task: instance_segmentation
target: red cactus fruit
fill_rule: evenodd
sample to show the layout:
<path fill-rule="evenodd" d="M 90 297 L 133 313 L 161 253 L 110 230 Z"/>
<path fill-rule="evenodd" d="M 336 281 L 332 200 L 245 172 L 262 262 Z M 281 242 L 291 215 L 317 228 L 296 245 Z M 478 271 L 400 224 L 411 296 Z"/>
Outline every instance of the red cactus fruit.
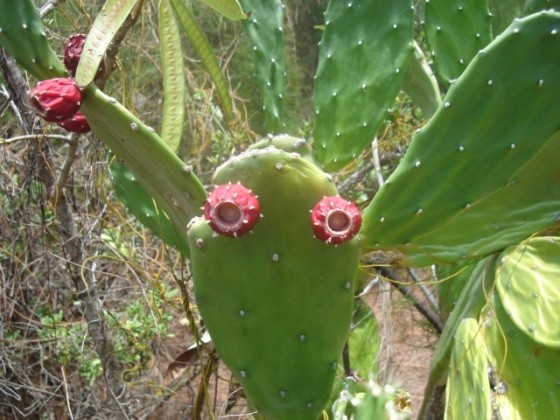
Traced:
<path fill-rule="evenodd" d="M 87 133 L 90 131 L 90 127 L 85 117 L 82 113 L 78 112 L 70 118 L 63 121 L 56 123 L 61 127 L 65 128 L 68 131 L 76 133 Z"/>
<path fill-rule="evenodd" d="M 34 88 L 29 91 L 28 94 L 31 104 L 39 115 L 49 122 L 59 122 L 71 118 L 79 109 L 82 103 L 83 95 L 81 91 L 73 79 L 67 78 L 54 78 L 42 81 Z"/>
<path fill-rule="evenodd" d="M 70 72 L 72 76 L 75 76 L 76 71 L 83 49 L 86 39 L 86 34 L 72 34 L 69 38 L 65 46 L 64 51 L 64 57 L 63 61 L 65 66 Z M 105 70 L 104 63 L 102 60 L 95 77 L 96 79 L 103 75 Z"/>
<path fill-rule="evenodd" d="M 358 232 L 361 226 L 362 218 L 360 211 L 354 204 L 338 196 L 332 196 L 330 197 L 325 197 L 317 203 L 311 212 L 311 221 L 313 231 L 316 237 L 327 244 L 336 245 L 346 242 L 355 236 Z"/>
<path fill-rule="evenodd" d="M 218 185 L 208 197 L 203 208 L 205 218 L 209 221 L 210 227 L 217 233 L 230 237 L 239 237 L 251 231 L 261 216 L 259 203 L 257 197 L 249 190 L 239 183 L 237 184 Z"/>

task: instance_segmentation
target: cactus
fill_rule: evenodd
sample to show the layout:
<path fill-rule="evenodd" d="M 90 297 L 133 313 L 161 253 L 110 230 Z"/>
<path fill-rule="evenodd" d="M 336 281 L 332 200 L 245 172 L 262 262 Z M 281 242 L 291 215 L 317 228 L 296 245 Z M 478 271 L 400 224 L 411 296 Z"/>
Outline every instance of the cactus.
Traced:
<path fill-rule="evenodd" d="M 486 349 L 486 354 L 494 376 L 494 403 L 501 418 L 516 419 L 558 417 L 560 413 L 558 402 L 560 398 L 560 387 L 558 386 L 560 349 L 557 321 L 560 315 L 557 281 L 560 275 L 559 261 L 560 237 L 542 237 L 530 239 L 517 246 L 510 247 L 503 252 L 496 261 L 496 292 L 491 296 L 487 305 L 481 313 L 482 333 Z"/>
<path fill-rule="evenodd" d="M 446 400 L 445 419 L 491 419 L 490 385 L 487 370 L 487 363 L 482 335 L 478 321 L 472 318 L 464 318 L 459 324 L 455 333 L 446 388 Z"/>
<path fill-rule="evenodd" d="M 490 17 L 486 0 L 428 0 L 425 7 L 425 27 L 426 35 L 438 76 L 444 83 L 449 84 L 460 76 L 474 56 L 492 40 Z"/>
<path fill-rule="evenodd" d="M 452 279 L 453 308 L 436 349 L 426 393 L 428 399 L 436 387 L 447 383 L 446 417 L 490 417 L 492 408 L 503 418 L 558 417 L 560 344 L 558 318 L 559 238 L 547 237 L 520 241 L 560 221 L 560 187 L 557 182 L 560 135 L 557 94 L 560 90 L 560 13 L 548 10 L 515 21 L 491 43 L 490 18 L 486 1 L 427 1 L 425 27 L 439 76 L 447 83 L 454 80 L 442 102 L 419 42 L 413 43 L 413 11 L 410 0 L 329 2 L 313 98 L 316 111 L 312 143 L 287 135 L 266 137 L 217 169 L 213 181 L 218 185 L 209 196 L 196 176 L 175 154 L 184 117 L 172 113 L 182 107 L 181 92 L 171 87 L 181 83 L 177 18 L 217 84 L 225 111 L 231 104 L 227 86 L 208 44 L 182 0 L 161 0 L 159 14 L 166 80 L 165 96 L 169 100 L 161 137 L 119 103 L 91 84 L 112 37 L 139 1 L 109 0 L 88 37 L 75 75 L 84 95 L 70 79 L 64 79 L 76 97 L 71 101 L 54 95 L 64 112 L 55 114 L 42 89 L 30 93 L 45 118 L 80 133 L 90 127 L 126 167 L 114 162 L 111 169 L 117 194 L 149 228 L 190 258 L 198 307 L 219 353 L 244 388 L 252 405 L 264 416 L 274 419 L 317 419 L 331 399 L 341 353 L 350 330 L 352 311 L 368 321 L 363 333 L 355 324 L 349 339 L 349 360 L 364 379 L 376 368 L 371 356 L 377 349 L 373 316 L 354 295 L 360 253 L 382 250 L 396 251 L 403 265 L 451 263 L 464 267 L 464 274 Z M 432 120 L 416 133 L 404 158 L 365 210 L 361 231 L 358 207 L 338 196 L 331 177 L 319 168 L 338 169 L 355 160 L 376 134 L 385 113 L 402 87 Z M 250 17 L 246 27 L 255 45 L 257 76 L 262 85 L 267 128 L 276 133 L 283 125 L 284 69 L 281 2 L 242 1 Z M 0 32 L 0 42 L 21 66 L 40 79 L 66 75 L 61 63 L 47 44 L 37 10 L 30 0 L 0 0 Z M 345 387 L 333 407 L 334 418 L 383 416 L 389 398 L 378 396 L 372 383 Z M 207 0 L 210 5 L 235 20 L 245 17 L 236 1 Z M 526 11 L 549 7 L 557 2 L 529 1 Z M 68 54 L 68 64 L 71 71 L 77 56 Z M 52 87 L 62 79 L 43 81 Z M 371 341 L 373 350 L 362 347 Z"/>
<path fill-rule="evenodd" d="M 540 181 L 557 177 L 557 161 L 560 154 L 560 125 L 557 115 L 557 96 L 560 86 L 557 70 L 560 66 L 560 56 L 554 52 L 560 48 L 560 13 L 544 12 L 514 22 L 504 33 L 478 54 L 463 74 L 451 87 L 440 108 L 429 122 L 415 134 L 405 157 L 365 211 L 362 232 L 366 248 L 399 249 L 403 263 L 421 265 L 479 258 L 518 242 L 534 232 L 556 223 L 559 217 L 560 190 L 557 183 Z"/>
<path fill-rule="evenodd" d="M 559 238 L 551 237 L 539 237 L 506 249 L 497 265 L 496 290 L 504 307 L 508 309 L 508 314 L 517 328 L 536 342 L 547 347 L 560 349 L 560 327 L 558 320 L 560 313 L 560 290 L 557 284 L 560 273 L 558 266 L 560 255 L 560 245 Z"/>
<path fill-rule="evenodd" d="M 261 88 L 263 111 L 265 117 L 264 128 L 270 133 L 279 133 L 285 126 L 284 119 L 283 98 L 286 75 L 284 65 L 284 42 L 283 29 L 284 7 L 280 0 L 259 1 L 255 0 L 241 0 L 242 7 L 251 17 L 245 22 L 245 26 L 253 45 L 255 65 L 255 76 Z"/>
<path fill-rule="evenodd" d="M 45 79 L 55 77 L 66 77 L 67 73 L 57 56 L 47 42 L 46 33 L 37 9 L 31 0 L 0 0 L 0 7 L 0 43 L 21 67 L 25 69 L 38 79 Z"/>
<path fill-rule="evenodd" d="M 265 416 L 275 419 L 316 419 L 329 399 L 339 357 L 347 335 L 351 317 L 354 285 L 359 259 L 359 245 L 356 238 L 335 247 L 324 243 L 314 237 L 309 212 L 323 197 L 336 195 L 336 189 L 325 173 L 297 155 L 271 147 L 244 152 L 217 169 L 213 182 L 223 185 L 240 182 L 257 195 L 263 217 L 249 234 L 238 238 L 215 235 L 205 219 L 199 218 L 191 223 L 188 234 L 195 291 L 198 306 L 218 352 L 243 386 L 254 407 Z"/>
<path fill-rule="evenodd" d="M 400 88 L 407 65 L 412 55 L 413 19 L 412 3 L 408 0 L 354 2 L 330 1 L 325 16 L 325 30 L 320 46 L 320 55 L 313 95 L 315 110 L 314 133 L 315 149 L 319 161 L 329 170 L 339 169 L 357 157 L 371 142 L 382 121 L 387 109 L 391 106 Z M 346 77 L 351 67 L 352 77 Z"/>
<path fill-rule="evenodd" d="M 165 243 L 177 249 L 187 258 L 189 254 L 189 248 L 186 240 L 186 236 L 171 223 L 168 217 L 161 208 L 139 183 L 137 178 L 129 171 L 125 165 L 114 159 L 109 166 L 111 182 L 114 190 L 117 197 L 135 217 L 140 222 L 151 231 Z"/>

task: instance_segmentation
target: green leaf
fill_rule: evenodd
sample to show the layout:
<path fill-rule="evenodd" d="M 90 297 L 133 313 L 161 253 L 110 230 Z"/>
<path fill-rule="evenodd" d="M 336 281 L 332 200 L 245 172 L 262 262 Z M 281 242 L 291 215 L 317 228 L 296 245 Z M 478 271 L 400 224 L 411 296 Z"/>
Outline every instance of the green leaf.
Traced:
<path fill-rule="evenodd" d="M 127 18 L 132 10 L 140 0 L 107 0 L 97 16 L 87 37 L 77 69 L 75 78 L 76 82 L 79 86 L 84 87 L 88 85 L 93 81 L 99 66 L 113 38 Z"/>
<path fill-rule="evenodd" d="M 215 10 L 227 18 L 231 20 L 237 20 L 246 19 L 247 15 L 243 11 L 240 4 L 239 4 L 238 0 L 201 0 Z"/>
<path fill-rule="evenodd" d="M 325 15 L 325 29 L 320 45 L 319 60 L 313 94 L 315 113 L 313 138 L 315 150 L 320 162 L 329 170 L 336 170 L 351 162 L 370 144 L 401 87 L 406 68 L 413 52 L 413 13 L 411 0 L 379 0 L 345 1 L 331 0 Z"/>
<path fill-rule="evenodd" d="M 233 118 L 233 106 L 232 99 L 229 93 L 229 85 L 222 73 L 221 69 L 210 44 L 196 21 L 187 7 L 183 0 L 171 0 L 172 5 L 176 15 L 192 45 L 199 57 L 203 66 L 216 86 L 216 93 L 226 120 L 229 121 Z"/>
<path fill-rule="evenodd" d="M 183 130 L 185 110 L 185 96 L 186 92 L 183 66 L 184 66 L 179 28 L 176 21 L 175 16 L 171 8 L 170 0 L 160 0 L 158 12 L 159 22 L 159 33 L 161 53 L 163 77 L 163 102 L 161 136 L 162 140 L 176 153 L 180 144 Z"/>
<path fill-rule="evenodd" d="M 518 245 L 508 248 L 501 254 L 497 268 L 496 280 L 497 290 L 503 304 L 512 320 L 517 327 L 536 342 L 549 347 L 560 348 L 560 237 L 539 237 L 530 239 Z"/>

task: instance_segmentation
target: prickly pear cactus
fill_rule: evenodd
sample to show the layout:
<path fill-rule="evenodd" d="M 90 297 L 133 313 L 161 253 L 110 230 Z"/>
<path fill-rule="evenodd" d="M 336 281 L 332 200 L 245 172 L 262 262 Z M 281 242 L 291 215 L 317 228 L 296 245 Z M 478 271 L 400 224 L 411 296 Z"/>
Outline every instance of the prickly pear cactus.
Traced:
<path fill-rule="evenodd" d="M 232 159 L 217 170 L 213 182 L 223 185 L 241 183 L 258 197 L 262 217 L 251 232 L 237 238 L 216 234 L 205 219 L 197 218 L 191 223 L 188 233 L 195 292 L 200 311 L 218 352 L 242 385 L 254 407 L 266 417 L 274 419 L 316 419 L 329 399 L 340 355 L 348 333 L 352 313 L 354 281 L 359 263 L 360 251 L 357 237 L 335 247 L 314 237 L 309 212 L 323 197 L 336 195 L 336 190 L 328 175 L 300 156 L 271 147 L 250 150 Z"/>
<path fill-rule="evenodd" d="M 23 67 L 38 79 L 45 79 L 51 77 L 62 77 L 68 75 L 55 52 L 48 46 L 46 31 L 42 23 L 39 13 L 32 0 L 0 0 L 0 43 L 13 57 L 19 65 Z"/>
<path fill-rule="evenodd" d="M 463 74 L 451 87 L 433 118 L 413 136 L 411 145 L 402 161 L 364 212 L 364 225 L 362 231 L 365 247 L 400 250 L 404 263 L 418 265 L 476 259 L 501 250 L 526 238 L 535 232 L 557 222 L 560 216 L 560 184 L 550 181 L 558 178 L 558 158 L 560 154 L 560 124 L 557 111 L 560 61 L 560 13 L 546 11 L 513 22 L 509 28 L 476 56 Z"/>

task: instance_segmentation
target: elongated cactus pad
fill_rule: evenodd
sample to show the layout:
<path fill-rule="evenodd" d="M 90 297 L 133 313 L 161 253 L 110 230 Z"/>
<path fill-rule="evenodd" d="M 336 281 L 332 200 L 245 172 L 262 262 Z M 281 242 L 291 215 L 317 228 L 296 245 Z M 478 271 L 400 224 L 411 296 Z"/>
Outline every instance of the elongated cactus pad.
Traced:
<path fill-rule="evenodd" d="M 190 219 L 201 214 L 201 208 L 206 198 L 206 192 L 191 168 L 185 165 L 165 144 L 152 128 L 145 125 L 114 98 L 108 96 L 91 84 L 85 91 L 81 110 L 87 118 L 92 130 L 129 169 L 145 191 L 154 198 L 159 206 L 167 215 L 174 226 L 178 235 L 186 235 L 186 227 Z"/>
<path fill-rule="evenodd" d="M 315 149 L 320 162 L 329 170 L 337 169 L 348 163 L 369 146 L 385 115 L 399 91 L 408 62 L 412 56 L 413 20 L 412 2 L 408 0 L 364 0 L 360 1 L 330 1 L 325 16 L 325 29 L 320 48 L 320 55 L 313 95 L 315 110 L 314 133 Z"/>
<path fill-rule="evenodd" d="M 19 65 L 38 79 L 43 79 L 66 76 L 67 72 L 55 53 L 48 44 L 46 34 L 39 13 L 32 0 L 0 0 L 0 43 Z"/>
<path fill-rule="evenodd" d="M 283 98 L 286 75 L 285 70 L 283 22 L 284 16 L 284 7 L 281 0 L 270 0 L 266 1 L 256 0 L 240 0 L 244 11 L 251 16 L 244 22 L 253 46 L 255 69 L 255 78 L 261 89 L 263 108 L 263 113 L 265 117 L 265 129 L 272 133 L 280 133 L 285 125 L 284 120 Z"/>
<path fill-rule="evenodd" d="M 250 232 L 241 237 L 234 238 L 216 234 L 204 218 L 193 220 L 188 232 L 195 292 L 199 309 L 218 352 L 242 385 L 254 407 L 268 419 L 316 419 L 329 399 L 340 355 L 349 330 L 353 303 L 353 290 L 361 251 L 357 238 L 335 247 L 324 243 L 314 237 L 310 220 L 310 210 L 325 196 L 336 195 L 336 190 L 329 177 L 314 165 L 293 153 L 287 153 L 272 147 L 254 149 L 232 159 L 217 170 L 214 182 L 221 185 L 240 182 L 258 197 L 262 217 Z"/>
<path fill-rule="evenodd" d="M 471 318 L 465 318 L 460 323 L 455 333 L 446 388 L 446 399 L 445 418 L 449 420 L 468 420 L 491 419 L 490 386 L 487 367 L 487 361 L 481 329 L 478 320 Z"/>
<path fill-rule="evenodd" d="M 542 12 L 514 22 L 504 33 L 478 54 L 460 78 L 452 85 L 441 106 L 429 123 L 415 134 L 405 156 L 365 211 L 362 232 L 366 248 L 398 249 L 404 264 L 424 265 L 436 262 L 451 262 L 477 258 L 503 249 L 558 221 L 560 217 L 560 183 L 556 182 L 560 174 L 560 127 L 558 94 L 560 86 L 560 14 L 555 12 Z"/>
<path fill-rule="evenodd" d="M 492 39 L 490 17 L 487 0 L 431 0 L 426 2 L 425 11 L 425 27 L 426 37 L 432 54 L 438 77 L 447 85 L 460 76 L 477 52 L 488 44 Z"/>
<path fill-rule="evenodd" d="M 409 97 L 422 111 L 425 118 L 430 118 L 441 104 L 441 96 L 438 84 L 434 74 L 428 63 L 424 53 L 418 44 L 414 41 L 414 53 L 407 68 L 402 85 L 402 89 Z"/>
<path fill-rule="evenodd" d="M 189 248 L 186 242 L 186 237 L 184 230 L 181 226 L 175 227 L 170 221 L 166 214 L 159 208 L 150 194 L 141 186 L 136 177 L 127 169 L 125 165 L 114 160 L 109 167 L 111 177 L 111 181 L 117 197 L 138 220 L 141 223 L 150 230 L 165 243 L 177 249 L 185 256 L 189 256 Z"/>

